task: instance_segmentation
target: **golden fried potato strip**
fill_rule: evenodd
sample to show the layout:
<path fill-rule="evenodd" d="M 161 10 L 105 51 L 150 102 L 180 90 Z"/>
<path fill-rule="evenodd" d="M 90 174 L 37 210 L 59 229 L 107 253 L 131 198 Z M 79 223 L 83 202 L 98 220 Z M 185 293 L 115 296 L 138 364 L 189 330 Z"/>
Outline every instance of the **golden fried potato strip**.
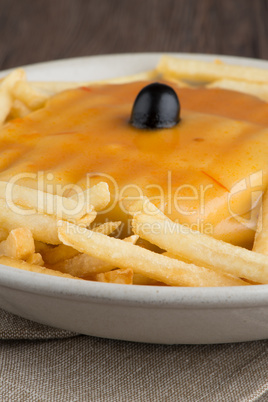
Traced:
<path fill-rule="evenodd" d="M 253 251 L 267 255 L 268 255 L 268 192 L 267 190 L 264 196 L 261 209 L 259 215 L 255 237 L 254 243 L 253 246 Z"/>
<path fill-rule="evenodd" d="M 53 276 L 57 276 L 65 278 L 74 279 L 78 279 L 82 280 L 79 278 L 66 274 L 44 267 L 38 265 L 30 264 L 24 261 L 10 258 L 11 257 L 0 256 L 0 265 L 3 265 L 12 267 L 31 272 L 39 273 Z"/>
<path fill-rule="evenodd" d="M 138 200 L 135 208 L 135 202 L 130 211 L 140 210 L 134 213 L 132 225 L 133 231 L 141 237 L 157 245 L 161 248 L 177 256 L 193 262 L 199 266 L 203 266 L 208 267 L 218 272 L 224 272 L 237 277 L 248 279 L 255 282 L 264 283 L 268 283 L 268 257 L 252 251 L 220 241 L 196 231 L 194 231 L 187 227 L 171 221 L 145 197 L 141 200 Z"/>
<path fill-rule="evenodd" d="M 268 83 L 268 71 L 264 69 L 246 66 L 233 65 L 224 63 L 219 60 L 215 60 L 214 62 L 191 59 L 184 59 L 166 55 L 161 57 L 156 69 L 160 75 L 162 73 L 167 76 L 179 78 L 184 78 L 196 81 L 209 81 L 225 79 L 229 79 L 241 81 L 251 82 Z"/>
<path fill-rule="evenodd" d="M 17 259 L 25 260 L 35 253 L 35 247 L 34 240 L 32 234 L 30 230 L 26 228 L 18 228 L 11 231 L 6 239 L 0 243 L 0 254 L 5 256 Z"/>
<path fill-rule="evenodd" d="M 125 269 L 116 269 L 108 272 L 102 273 L 97 274 L 90 279 L 95 280 L 99 282 L 112 283 L 122 284 L 131 285 L 133 284 L 133 271 L 130 267 Z"/>
<path fill-rule="evenodd" d="M 82 230 L 75 225 L 61 221 L 59 224 L 58 234 L 60 239 L 63 243 L 91 256 L 102 260 L 119 268 L 132 268 L 134 273 L 142 274 L 158 281 L 174 286 L 237 286 L 246 284 L 244 281 L 225 274 L 213 272 L 209 269 L 199 267 L 193 264 L 189 264 L 173 259 L 164 256 L 124 241 L 106 236 L 86 229 Z"/>

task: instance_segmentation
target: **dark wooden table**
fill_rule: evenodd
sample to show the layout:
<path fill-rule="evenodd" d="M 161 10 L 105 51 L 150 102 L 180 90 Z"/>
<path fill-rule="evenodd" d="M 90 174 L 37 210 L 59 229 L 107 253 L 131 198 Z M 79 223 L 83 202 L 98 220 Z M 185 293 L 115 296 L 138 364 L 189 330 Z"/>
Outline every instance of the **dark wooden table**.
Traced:
<path fill-rule="evenodd" d="M 34 0 L 0 0 L 0 68 L 3 69 L 20 65 L 56 59 L 88 55 L 111 53 L 163 51 L 213 53 L 252 57 L 268 59 L 268 0 L 262 0 Z"/>

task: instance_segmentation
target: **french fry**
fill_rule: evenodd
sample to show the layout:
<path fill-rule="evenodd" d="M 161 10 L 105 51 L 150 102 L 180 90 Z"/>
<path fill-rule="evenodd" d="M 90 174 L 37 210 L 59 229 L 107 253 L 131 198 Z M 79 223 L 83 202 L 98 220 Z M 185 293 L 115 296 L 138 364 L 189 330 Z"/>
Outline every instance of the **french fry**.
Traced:
<path fill-rule="evenodd" d="M 191 260 L 184 258 L 180 256 L 179 257 L 169 252 L 163 252 L 162 255 L 166 256 L 171 258 L 178 259 L 181 261 L 183 261 L 187 263 L 191 263 Z"/>
<path fill-rule="evenodd" d="M 8 236 L 6 240 L 2 241 L 0 244 L 0 255 L 4 255 L 13 258 L 18 259 L 25 260 L 31 256 L 35 252 L 35 247 L 33 238 L 32 234 L 30 230 L 26 228 L 18 228 L 11 231 Z"/>
<path fill-rule="evenodd" d="M 93 210 L 93 207 L 82 202 L 78 204 L 78 202 L 69 198 L 44 192 L 43 191 L 15 184 L 11 182 L 0 181 L 0 198 L 5 199 L 7 203 L 12 208 L 14 204 L 27 208 L 32 209 L 36 212 L 49 215 L 54 215 L 58 218 L 77 220 L 86 216 L 87 221 L 92 218 L 84 214 L 91 214 L 93 211 L 92 220 L 88 223 L 90 223 L 94 220 L 96 215 Z"/>
<path fill-rule="evenodd" d="M 98 258 L 119 268 L 132 268 L 134 273 L 142 274 L 156 280 L 172 286 L 234 286 L 245 285 L 245 282 L 232 276 L 214 272 L 208 269 L 189 264 L 157 254 L 148 250 L 124 241 L 109 237 L 102 234 L 91 231 L 85 229 L 82 231 L 73 224 L 62 222 L 59 226 L 59 238 L 65 244 L 75 248 L 79 251 L 90 255 L 95 258 Z"/>
<path fill-rule="evenodd" d="M 74 89 L 78 87 L 86 86 L 90 85 L 111 84 L 123 84 L 123 83 L 139 81 L 155 79 L 157 76 L 156 70 L 150 70 L 150 71 L 138 73 L 136 74 L 122 77 L 118 77 L 99 81 L 93 81 L 71 82 L 32 82 L 32 85 L 36 88 L 45 90 L 50 92 L 54 94 L 61 92 L 65 90 Z"/>
<path fill-rule="evenodd" d="M 124 284 L 129 285 L 133 284 L 133 271 L 130 267 L 125 269 L 116 269 L 108 272 L 96 274 L 95 276 L 91 278 L 91 280 L 95 280 L 99 282 L 111 283 Z"/>
<path fill-rule="evenodd" d="M 42 266 L 44 265 L 44 262 L 42 257 L 41 254 L 37 253 L 32 254 L 30 257 L 28 257 L 26 261 L 28 264 L 32 264 Z"/>
<path fill-rule="evenodd" d="M 76 256 L 79 252 L 71 247 L 66 246 L 63 244 L 61 244 L 57 246 L 52 248 L 48 248 L 40 251 L 41 254 L 46 264 L 50 266 L 54 265 L 64 260 L 68 260 Z"/>
<path fill-rule="evenodd" d="M 10 120 L 18 118 L 22 118 L 30 113 L 31 111 L 24 103 L 17 99 L 13 100 L 11 108 L 8 116 L 8 120 Z"/>
<path fill-rule="evenodd" d="M 93 257 L 83 253 L 81 254 L 76 250 L 78 254 L 72 258 L 60 261 L 54 265 L 49 265 L 52 269 L 75 276 L 83 278 L 91 278 L 91 276 L 100 273 L 107 272 L 115 268 L 114 264 L 108 263 L 98 258 Z"/>
<path fill-rule="evenodd" d="M 109 204 L 110 200 L 110 194 L 108 184 L 104 182 L 100 182 L 84 191 L 79 192 L 69 197 L 77 202 L 77 200 L 82 203 L 86 203 L 88 205 L 92 205 L 97 212 L 102 210 Z"/>
<path fill-rule="evenodd" d="M 60 243 L 57 232 L 57 221 L 55 217 L 48 215 L 44 214 L 32 213 L 28 215 L 29 210 L 20 209 L 20 215 L 8 207 L 5 200 L 0 199 L 0 226 L 5 229 L 9 231 L 20 227 L 24 228 L 28 228 L 32 233 L 34 239 L 42 242 L 56 245 Z"/>
<path fill-rule="evenodd" d="M 7 93 L 11 93 L 13 89 L 17 82 L 26 81 L 26 74 L 24 70 L 20 68 L 14 70 L 5 77 L 3 79 L 0 83 L 0 90 L 3 90 L 9 92 Z"/>
<path fill-rule="evenodd" d="M 75 82 L 69 81 L 71 82 L 65 81 L 54 81 L 56 82 L 50 81 L 45 81 L 41 82 L 37 81 L 33 81 L 32 84 L 37 89 L 49 92 L 53 95 L 61 92 L 67 90 L 76 89 L 76 88 L 85 86 L 90 85 L 90 82 L 86 81 L 79 81 Z"/>
<path fill-rule="evenodd" d="M 153 215 L 141 211 L 134 214 L 132 225 L 134 233 L 175 255 L 186 259 L 193 262 L 199 266 L 207 267 L 219 272 L 228 273 L 233 276 L 247 279 L 261 283 L 268 283 L 268 257 L 252 251 L 220 241 L 199 232 L 191 230 L 187 227 L 171 221 L 163 213 L 150 203 L 148 199 L 143 198 L 145 209 L 153 211 Z"/>
<path fill-rule="evenodd" d="M 14 98 L 19 100 L 25 104 L 28 108 L 32 110 L 36 110 L 44 106 L 46 101 L 48 100 L 51 95 L 52 94 L 38 88 L 34 87 L 34 85 L 27 81 L 17 81 L 13 87 L 11 93 Z"/>
<path fill-rule="evenodd" d="M 57 248 L 61 248 L 65 247 L 65 249 L 71 249 L 70 253 L 77 253 L 71 258 L 63 258 L 59 260 L 55 263 L 56 258 L 53 259 L 52 251 L 47 261 L 45 256 L 45 262 L 46 260 L 52 268 L 65 273 L 68 273 L 75 276 L 81 277 L 86 279 L 87 278 L 91 279 L 93 274 L 94 276 L 95 274 L 108 272 L 116 268 L 113 264 L 104 261 L 98 258 L 95 258 L 87 254 L 79 253 L 78 250 L 63 244 L 55 248 L 55 253 Z M 133 235 L 122 240 L 134 244 L 135 244 L 138 238 L 139 237 L 135 235 Z M 55 265 L 51 264 L 54 261 Z"/>
<path fill-rule="evenodd" d="M 99 81 L 95 81 L 96 86 L 97 85 L 102 84 L 121 84 L 139 81 L 149 80 L 156 79 L 158 74 L 157 74 L 156 70 L 149 70 L 149 71 L 137 73 L 135 74 L 126 76 L 113 78 Z"/>
<path fill-rule="evenodd" d="M 159 74 L 159 78 L 162 80 L 174 83 L 181 88 L 188 88 L 193 87 L 193 83 L 192 82 L 190 83 L 189 81 L 189 83 L 183 80 L 181 80 L 176 77 L 170 75 L 170 73 L 166 73 L 162 72 L 163 73 Z"/>
<path fill-rule="evenodd" d="M 98 233 L 103 233 L 101 234 L 109 235 L 113 232 L 121 225 L 121 221 L 112 222 L 112 221 L 110 222 L 106 222 L 98 226 L 93 228 L 92 230 Z"/>
<path fill-rule="evenodd" d="M 227 79 L 221 79 L 223 80 L 218 80 L 214 82 L 207 85 L 207 88 L 217 88 L 229 90 L 236 91 L 255 96 L 265 101 L 266 103 L 268 100 L 268 83 L 261 83 L 249 82 L 239 81 Z"/>
<path fill-rule="evenodd" d="M 91 212 L 90 212 L 86 214 L 82 217 L 78 219 L 69 219 L 71 218 L 67 219 L 74 222 L 78 225 L 84 227 L 89 227 L 90 225 L 95 219 L 97 215 L 97 213 L 93 208 L 93 206 L 90 206 L 91 210 L 92 208 Z"/>
<path fill-rule="evenodd" d="M 253 251 L 267 255 L 268 255 L 268 192 L 267 190 L 264 196 L 261 209 L 258 220 L 254 243 L 253 246 Z"/>
<path fill-rule="evenodd" d="M 74 277 L 70 275 L 66 274 L 44 267 L 32 264 L 30 264 L 24 261 L 10 258 L 11 257 L 0 256 L 0 265 L 8 266 L 12 267 L 31 272 L 39 273 L 48 275 L 61 277 L 63 278 L 76 279 L 80 279 L 81 281 L 81 278 Z M 0 269 L 1 271 L 1 266 Z"/>
<path fill-rule="evenodd" d="M 10 95 L 7 91 L 1 90 L 0 91 L 0 125 L 4 123 L 6 119 L 10 112 L 12 105 L 12 99 Z"/>
<path fill-rule="evenodd" d="M 84 264 L 87 268 L 89 262 L 85 261 L 83 257 L 79 257 L 74 263 L 71 261 L 68 262 L 63 260 L 67 260 L 71 259 L 79 254 L 77 250 L 71 247 L 62 244 L 52 248 L 46 248 L 40 251 L 44 259 L 46 264 L 53 266 L 61 261 L 65 261 L 59 265 L 59 270 L 63 269 L 65 273 L 73 270 L 70 267 L 74 264 L 75 266 L 76 262 L 80 267 L 83 260 Z M 96 227 L 91 230 L 108 235 L 114 231 L 122 222 L 107 222 Z"/>
<path fill-rule="evenodd" d="M 264 83 L 268 83 L 268 71 L 264 69 L 227 64 L 217 61 L 211 62 L 207 62 L 199 60 L 181 59 L 170 56 L 162 56 L 156 70 L 160 73 L 168 74 L 172 77 L 185 78 L 195 81 L 209 81 L 225 79 L 230 79 L 240 81 L 244 81 Z"/>
<path fill-rule="evenodd" d="M 135 245 L 139 238 L 139 236 L 137 235 L 131 235 L 131 236 L 124 238 L 123 241 L 130 243 L 134 245 Z"/>

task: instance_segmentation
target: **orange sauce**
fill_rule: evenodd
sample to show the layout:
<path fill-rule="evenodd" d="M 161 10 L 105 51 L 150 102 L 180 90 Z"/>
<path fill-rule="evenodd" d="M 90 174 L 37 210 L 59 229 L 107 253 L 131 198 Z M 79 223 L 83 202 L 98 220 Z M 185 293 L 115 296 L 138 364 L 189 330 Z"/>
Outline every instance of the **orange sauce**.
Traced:
<path fill-rule="evenodd" d="M 11 121 L 0 131 L 0 180 L 8 180 L 18 174 L 40 172 L 53 187 L 53 192 L 59 192 L 57 185 L 79 184 L 84 189 L 89 183 L 86 175 L 90 173 L 90 185 L 101 180 L 107 180 L 111 186 L 111 191 L 114 197 L 146 195 L 158 206 L 163 202 L 166 214 L 173 219 L 218 238 L 237 244 L 250 247 L 253 238 L 257 215 L 251 213 L 259 206 L 257 198 L 252 201 L 252 194 L 263 191 L 267 187 L 268 127 L 268 104 L 254 97 L 227 90 L 198 88 L 194 89 L 172 87 L 177 91 L 181 104 L 181 122 L 171 129 L 151 130 L 140 130 L 130 126 L 129 121 L 132 106 L 137 94 L 146 82 L 128 84 L 95 86 L 66 91 L 53 97 L 44 108 L 23 118 Z M 108 216 L 122 219 L 122 213 L 117 206 Z M 23 184 L 36 187 L 36 178 L 23 178 Z M 244 181 L 246 185 L 242 191 L 238 184 Z"/>

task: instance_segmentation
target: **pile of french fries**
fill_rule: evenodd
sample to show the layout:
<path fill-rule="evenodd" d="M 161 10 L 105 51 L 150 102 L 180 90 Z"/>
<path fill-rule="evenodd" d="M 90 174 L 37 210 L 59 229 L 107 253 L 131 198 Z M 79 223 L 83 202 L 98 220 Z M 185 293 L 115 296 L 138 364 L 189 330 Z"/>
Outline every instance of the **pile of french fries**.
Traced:
<path fill-rule="evenodd" d="M 107 222 L 97 226 L 93 224 L 99 212 L 107 206 L 110 200 L 108 183 L 102 182 L 75 196 L 64 197 L 19 185 L 12 185 L 12 200 L 7 196 L 9 183 L 0 181 L 0 264 L 39 273 L 75 279 L 112 283 L 146 285 L 207 287 L 216 286 L 246 286 L 254 284 L 268 284 L 268 192 L 263 198 L 253 250 L 244 249 L 218 240 L 173 222 L 145 197 L 121 200 L 125 208 L 132 217 L 132 225 L 133 235 L 123 239 L 113 237 L 114 232 L 120 227 L 121 222 Z M 223 88 L 248 93 L 268 102 L 268 71 L 259 69 L 228 65 L 218 61 L 211 63 L 163 56 L 155 70 L 106 82 L 117 83 L 161 78 L 176 81 L 178 85 L 188 86 L 201 84 L 209 88 Z M 28 82 L 24 70 L 18 68 L 0 81 L 0 126 L 6 124 L 12 119 L 21 118 L 34 111 L 43 107 L 50 97 L 61 91 L 91 84 L 87 82 Z M 140 237 L 157 246 L 163 251 L 158 253 L 136 244 Z M 14 205 L 26 213 L 17 213 L 9 207 L 10 201 Z M 74 210 L 79 202 L 83 204 L 77 214 L 67 213 Z M 38 203 L 39 199 L 45 199 L 46 203 Z"/>

